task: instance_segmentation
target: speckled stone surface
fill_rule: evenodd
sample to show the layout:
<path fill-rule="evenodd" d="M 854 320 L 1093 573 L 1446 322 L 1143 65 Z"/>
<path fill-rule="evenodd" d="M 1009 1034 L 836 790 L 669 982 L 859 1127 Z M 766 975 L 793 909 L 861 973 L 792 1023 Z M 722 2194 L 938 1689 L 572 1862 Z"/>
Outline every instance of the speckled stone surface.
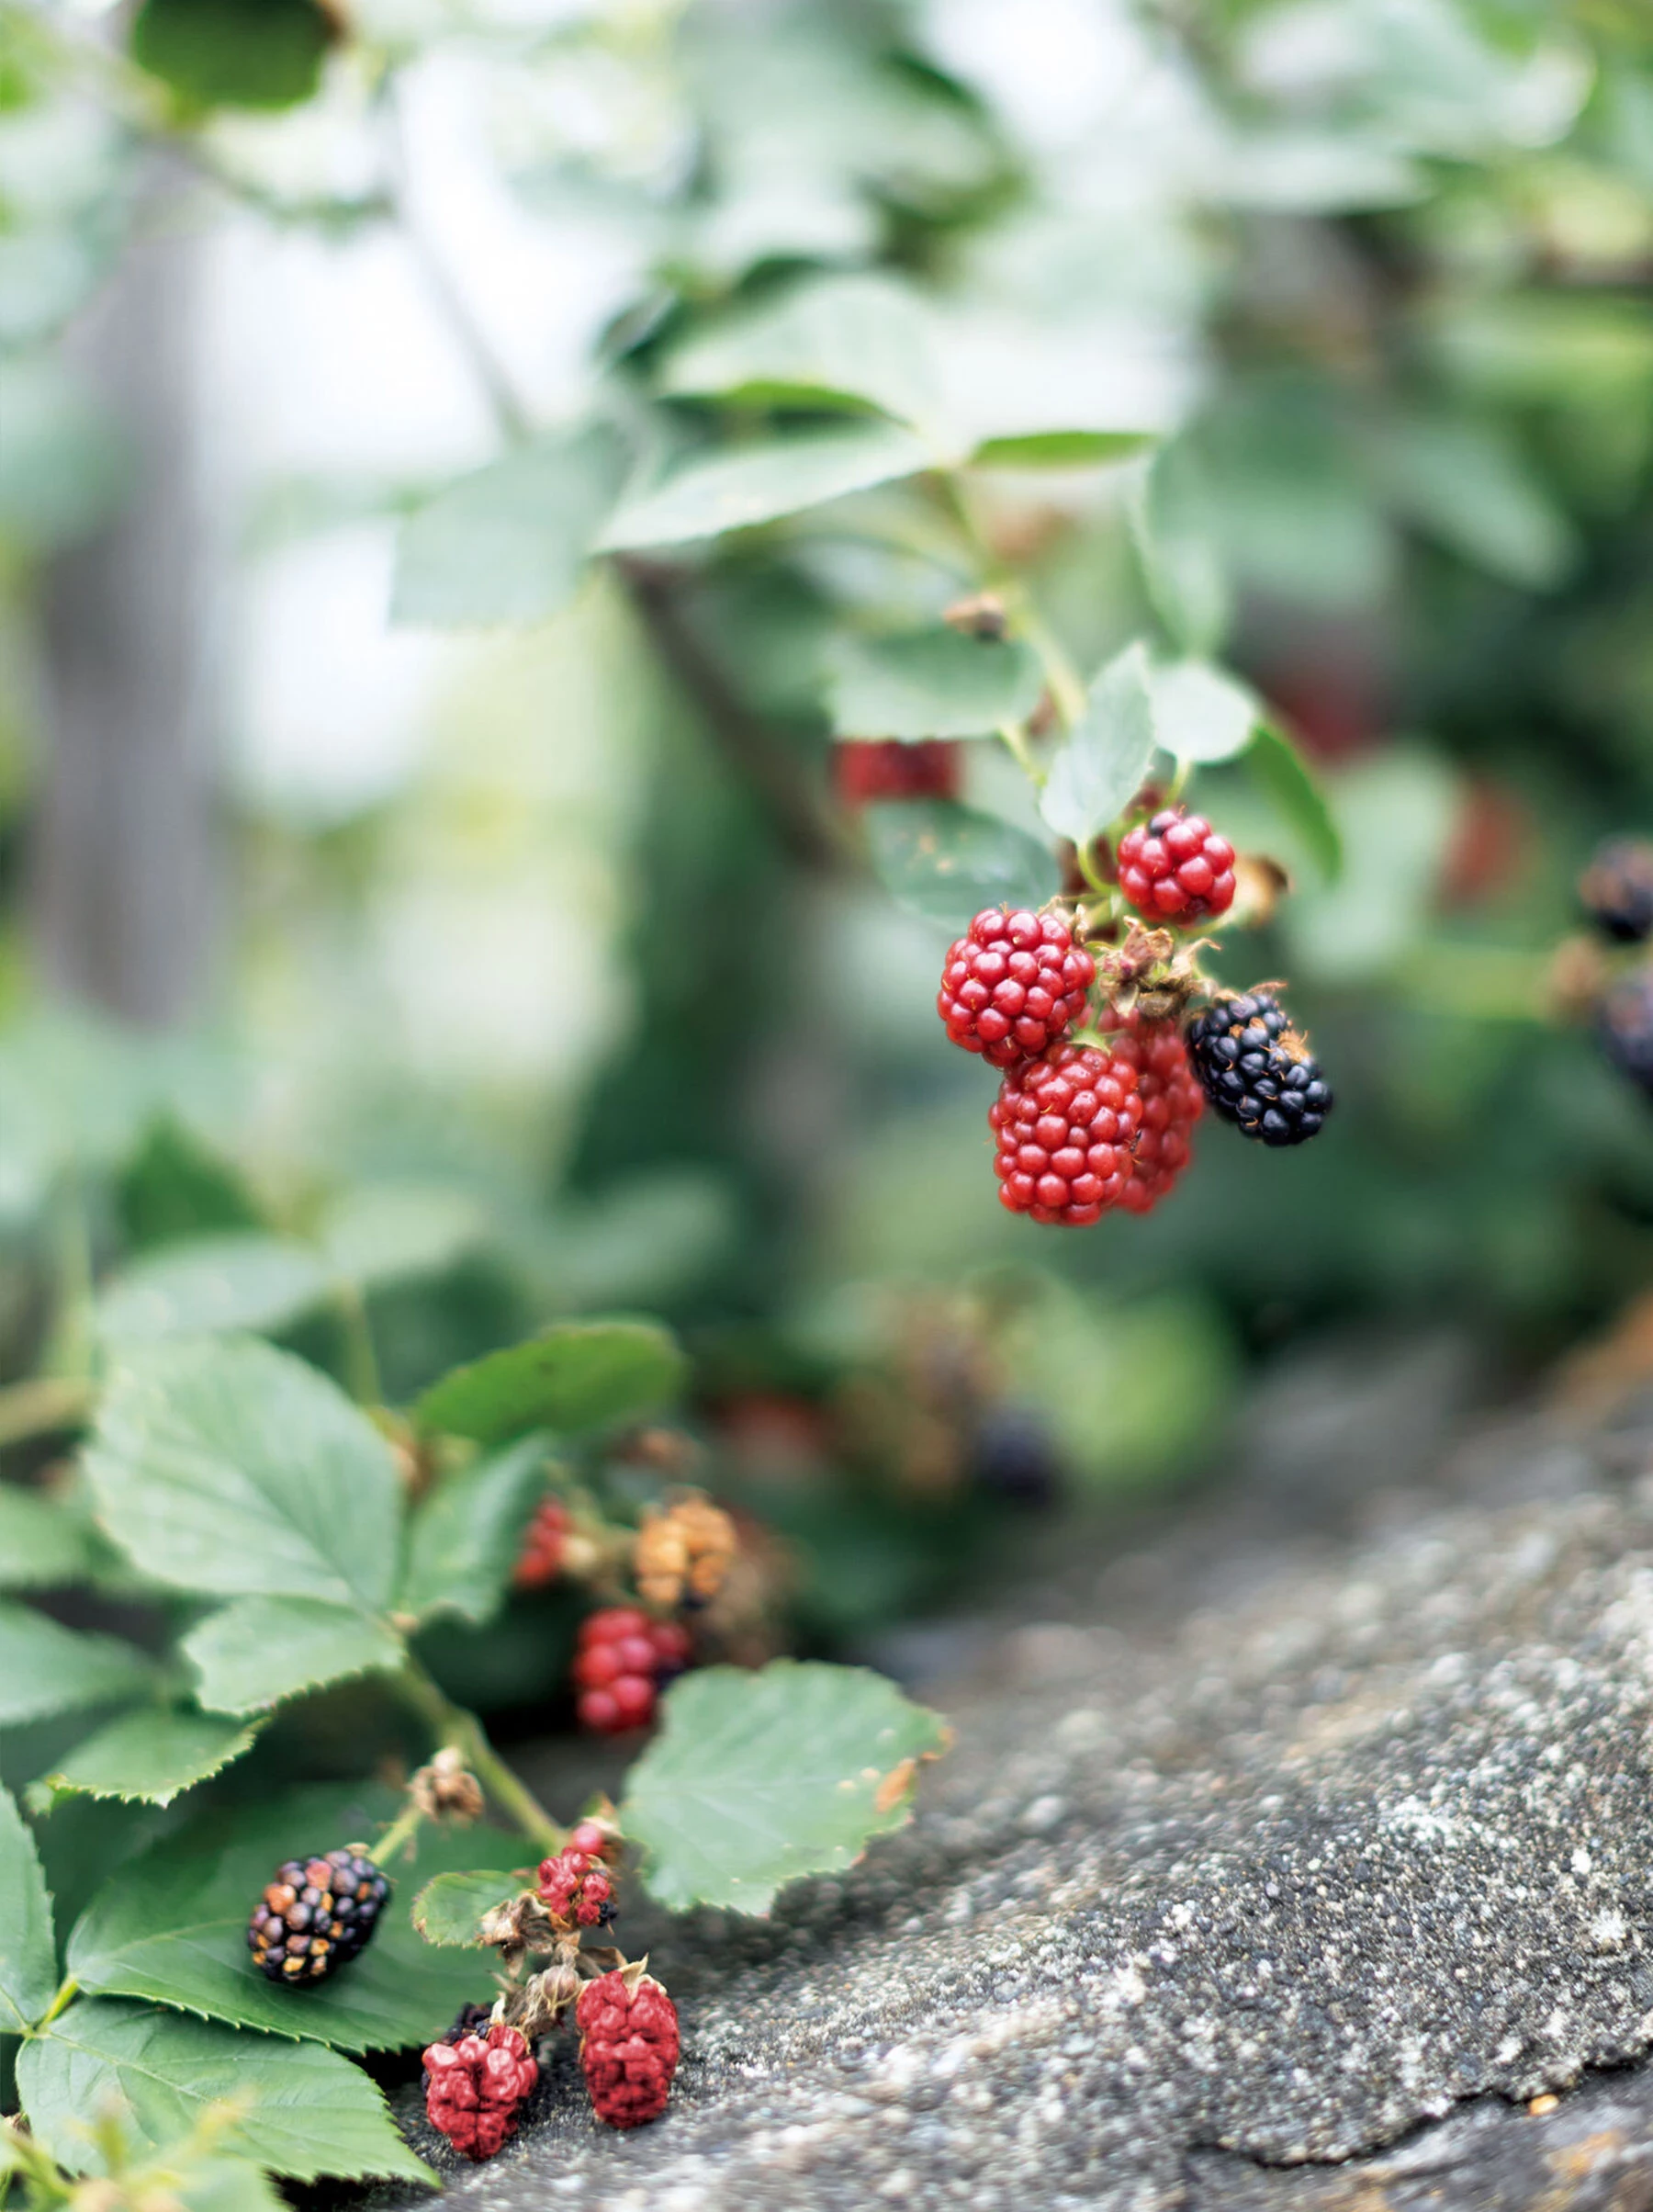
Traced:
<path fill-rule="evenodd" d="M 1231 1506 L 1107 1566 L 1072 1569 L 1044 1593 L 1049 1618 L 985 1629 L 969 1672 L 937 1692 L 959 1732 L 956 1752 L 926 1778 L 919 1819 L 844 1880 L 797 1886 L 770 1924 L 623 1922 L 680 2001 L 686 2056 L 669 2117 L 626 2139 L 590 2120 L 568 2046 L 552 2048 L 533 2125 L 500 2161 L 455 2177 L 454 2212 L 566 2206 L 612 2212 L 967 2206 L 987 2212 L 1086 2206 L 1111 2212 L 1288 2212 L 1653 2206 L 1653 2069 L 1632 2064 L 1653 2047 L 1653 1808 L 1648 1778 L 1653 1647 L 1653 1431 L 1592 1439 L 1546 1428 L 1486 1437 L 1425 1491 L 1364 1500 L 1358 1534 L 1306 1529 L 1299 1506 L 1262 1525 Z"/>

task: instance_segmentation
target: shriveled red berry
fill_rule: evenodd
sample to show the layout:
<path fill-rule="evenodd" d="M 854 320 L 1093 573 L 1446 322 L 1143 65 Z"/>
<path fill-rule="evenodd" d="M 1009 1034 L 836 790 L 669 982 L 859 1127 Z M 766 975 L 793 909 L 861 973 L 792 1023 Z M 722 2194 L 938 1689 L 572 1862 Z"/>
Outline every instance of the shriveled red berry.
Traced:
<path fill-rule="evenodd" d="M 1191 1132 L 1204 1110 L 1204 1095 L 1175 1022 L 1130 1022 L 1112 1048 L 1114 1059 L 1135 1068 L 1141 1106 L 1141 1125 L 1133 1154 L 1132 1171 L 1118 1202 L 1126 1211 L 1144 1214 L 1169 1193 L 1192 1157 Z"/>
<path fill-rule="evenodd" d="M 1201 817 L 1169 807 L 1127 833 L 1119 844 L 1119 882 L 1130 905 L 1150 920 L 1186 923 L 1220 915 L 1231 905 L 1235 893 L 1234 848 Z"/>
<path fill-rule="evenodd" d="M 979 913 L 947 954 L 937 1006 L 951 1041 L 1002 1068 L 1041 1053 L 1083 1015 L 1096 971 L 1092 956 L 1075 941 L 1067 924 L 1052 915 L 991 908 Z"/>
<path fill-rule="evenodd" d="M 617 1969 L 588 1983 L 577 2002 L 575 2019 L 580 2037 L 580 2061 L 596 2116 L 613 2127 L 626 2128 L 655 2119 L 664 2110 L 680 2052 L 676 2008 L 659 1981 L 633 1969 Z"/>
<path fill-rule="evenodd" d="M 587 1817 L 579 1822 L 569 1831 L 565 1850 L 584 1853 L 590 1858 L 607 1861 L 616 1853 L 620 1843 L 619 1832 L 612 1822 L 593 1817 Z"/>
<path fill-rule="evenodd" d="M 567 1930 L 604 1925 L 613 1918 L 615 1909 L 613 1880 L 602 1860 L 582 1850 L 569 1847 L 541 1862 L 538 1869 L 537 1894 L 554 1919 Z"/>
<path fill-rule="evenodd" d="M 1132 1172 L 1132 1152 L 1143 1120 L 1135 1068 L 1129 1060 L 1100 1050 L 1063 1042 L 1007 1074 L 988 1116 L 998 1144 L 994 1170 L 1000 1179 L 1000 1201 L 1006 1208 L 1047 1224 L 1086 1226 L 1119 1202 Z"/>
<path fill-rule="evenodd" d="M 494 2156 L 515 2131 L 522 2105 L 538 2082 L 538 2067 L 518 2028 L 496 2022 L 483 2034 L 471 2033 L 452 2043 L 444 2040 L 427 2048 L 422 2057 L 426 2074 L 426 2111 L 431 2122 L 464 2155 L 480 2162 Z"/>
<path fill-rule="evenodd" d="M 610 1608 L 592 1614 L 581 1624 L 572 1672 L 577 1689 L 577 1711 L 582 1725 L 600 1733 L 618 1733 L 645 1726 L 653 1719 L 659 1687 L 686 1666 L 692 1653 L 691 1638 L 678 1623 L 654 1620 L 638 1608 Z"/>
<path fill-rule="evenodd" d="M 567 1505 L 559 1497 L 550 1496 L 542 1501 L 528 1529 L 512 1578 L 518 1589 L 536 1589 L 553 1582 L 562 1571 L 572 1517 Z"/>
<path fill-rule="evenodd" d="M 961 784 L 962 757 L 960 744 L 950 739 L 924 739 L 916 742 L 847 740 L 835 747 L 835 776 L 839 797 L 847 806 L 857 807 L 879 800 L 958 797 Z"/>

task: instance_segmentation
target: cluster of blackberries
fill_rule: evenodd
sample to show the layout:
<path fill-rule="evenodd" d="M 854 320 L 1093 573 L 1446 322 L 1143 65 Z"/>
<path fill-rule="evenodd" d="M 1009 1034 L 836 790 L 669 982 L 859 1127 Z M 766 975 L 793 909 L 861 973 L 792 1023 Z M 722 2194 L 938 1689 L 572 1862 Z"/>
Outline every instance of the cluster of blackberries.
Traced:
<path fill-rule="evenodd" d="M 1579 881 L 1579 895 L 1585 912 L 1599 932 L 1615 945 L 1643 948 L 1653 935 L 1653 841 L 1616 837 L 1601 844 Z M 1606 1057 L 1649 1097 L 1653 1099 L 1653 964 L 1645 958 L 1608 985 L 1601 996 L 1597 1016 L 1598 1032 Z"/>

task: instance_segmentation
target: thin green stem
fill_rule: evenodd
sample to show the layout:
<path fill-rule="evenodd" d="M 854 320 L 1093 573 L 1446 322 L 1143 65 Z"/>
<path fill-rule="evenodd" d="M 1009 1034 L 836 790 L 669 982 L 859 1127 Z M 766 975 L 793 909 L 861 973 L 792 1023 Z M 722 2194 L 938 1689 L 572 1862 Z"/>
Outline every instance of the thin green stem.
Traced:
<path fill-rule="evenodd" d="M 344 1278 L 335 1286 L 334 1304 L 343 1338 L 343 1349 L 347 1385 L 358 1403 L 365 1406 L 376 1406 L 383 1404 L 383 1390 L 371 1322 L 363 1291 L 356 1282 Z"/>
<path fill-rule="evenodd" d="M 55 1377 L 84 1382 L 92 1373 L 95 1337 L 92 1241 L 84 1188 L 73 1168 L 65 1170 L 54 1191 L 51 1221 L 54 1280 L 54 1310 L 47 1363 Z"/>
<path fill-rule="evenodd" d="M 406 1704 L 427 1722 L 436 1745 L 454 1744 L 500 1809 L 506 1812 L 523 1834 L 548 1854 L 561 1849 L 567 1834 L 493 1749 L 480 1722 L 472 1714 L 453 1703 L 417 1662 L 411 1662 L 395 1680 Z"/>
<path fill-rule="evenodd" d="M 384 1866 L 405 1846 L 411 1845 L 425 1816 L 423 1810 L 410 1796 L 409 1800 L 396 1819 L 377 1839 L 373 1848 L 373 1856 L 379 1866 Z"/>

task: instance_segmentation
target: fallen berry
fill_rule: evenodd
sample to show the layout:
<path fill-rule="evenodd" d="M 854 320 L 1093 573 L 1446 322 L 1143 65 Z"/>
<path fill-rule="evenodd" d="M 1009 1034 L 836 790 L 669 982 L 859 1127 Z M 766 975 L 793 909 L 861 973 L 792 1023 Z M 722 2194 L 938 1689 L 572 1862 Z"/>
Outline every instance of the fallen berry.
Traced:
<path fill-rule="evenodd" d="M 1600 845 L 1579 881 L 1580 902 L 1593 923 L 1609 938 L 1622 943 L 1643 943 L 1653 932 L 1653 844 L 1642 839 L 1615 838 Z"/>
<path fill-rule="evenodd" d="M 1141 1106 L 1141 1127 L 1133 1154 L 1132 1173 L 1118 1202 L 1126 1211 L 1145 1213 L 1169 1193 L 1192 1157 L 1191 1131 L 1204 1111 L 1204 1097 L 1176 1024 L 1133 1020 L 1112 1047 L 1115 1059 L 1135 1068 Z"/>
<path fill-rule="evenodd" d="M 554 1920 L 564 1930 L 606 1925 L 615 1912 L 613 1883 L 602 1861 L 581 1849 L 568 1847 L 541 1862 L 538 1870 L 537 1894 Z"/>
<path fill-rule="evenodd" d="M 568 1538 L 572 1527 L 572 1517 L 567 1505 L 558 1497 L 549 1496 L 540 1504 L 527 1530 L 512 1574 L 513 1586 L 523 1590 L 541 1588 L 556 1579 L 564 1567 Z"/>
<path fill-rule="evenodd" d="M 1096 971 L 1092 956 L 1075 942 L 1067 924 L 1052 915 L 990 908 L 976 915 L 966 935 L 954 942 L 947 954 L 937 1006 L 951 1041 L 1001 1068 L 1043 1052 L 1082 1017 Z"/>
<path fill-rule="evenodd" d="M 1278 1148 L 1305 1142 L 1320 1131 L 1334 1100 L 1303 1037 L 1289 1026 L 1287 1014 L 1271 994 L 1259 992 L 1221 998 L 1189 1025 L 1185 1039 L 1194 1069 L 1214 1111 L 1247 1136 Z"/>
<path fill-rule="evenodd" d="M 664 2110 L 680 2052 L 676 2007 L 659 1982 L 633 1967 L 614 1969 L 590 1982 L 579 1997 L 575 2017 L 580 2036 L 580 2061 L 596 2116 L 611 2126 L 624 2129 L 653 2120 Z"/>
<path fill-rule="evenodd" d="M 315 1986 L 360 1953 L 372 1937 L 391 1885 L 369 1857 L 344 1847 L 310 1859 L 284 1862 L 265 1887 L 248 1924 L 247 1941 L 255 1965 L 269 1980 L 295 1987 Z"/>
<path fill-rule="evenodd" d="M 847 806 L 858 807 L 879 800 L 906 800 L 921 798 L 957 799 L 961 784 L 961 752 L 958 742 L 948 739 L 926 739 L 909 743 L 897 740 L 845 740 L 835 746 L 835 778 L 839 797 Z"/>
<path fill-rule="evenodd" d="M 994 1168 L 1000 1180 L 1000 1202 L 1009 1210 L 1028 1213 L 1040 1223 L 1086 1226 L 1119 1202 L 1131 1173 L 1132 1151 L 1143 1116 L 1134 1067 L 1102 1050 L 1061 1043 L 1007 1074 L 988 1116 L 998 1144 Z"/>
<path fill-rule="evenodd" d="M 1202 818 L 1169 807 L 1127 833 L 1119 844 L 1118 865 L 1119 886 L 1130 906 L 1151 920 L 1175 920 L 1178 925 L 1221 915 L 1231 905 L 1235 893 L 1234 848 Z"/>
<path fill-rule="evenodd" d="M 427 2048 L 422 2057 L 426 2074 L 426 2112 L 431 2122 L 464 2155 L 480 2162 L 494 2156 L 515 2131 L 522 2105 L 536 2086 L 540 2071 L 519 2029 L 496 2022 L 484 2034 L 467 2033 L 456 2042 L 440 2041 Z"/>
<path fill-rule="evenodd" d="M 692 1645 L 686 1631 L 676 1623 L 655 1620 L 637 1608 L 611 1608 L 591 1614 L 581 1623 L 572 1671 L 577 1689 L 577 1713 L 582 1725 L 599 1733 L 621 1733 L 645 1726 L 653 1719 L 659 1687 L 687 1666 Z"/>
<path fill-rule="evenodd" d="M 1653 968 L 1642 967 L 1615 985 L 1603 1000 L 1598 1019 L 1599 1036 L 1607 1057 L 1649 1097 L 1653 1099 Z"/>

